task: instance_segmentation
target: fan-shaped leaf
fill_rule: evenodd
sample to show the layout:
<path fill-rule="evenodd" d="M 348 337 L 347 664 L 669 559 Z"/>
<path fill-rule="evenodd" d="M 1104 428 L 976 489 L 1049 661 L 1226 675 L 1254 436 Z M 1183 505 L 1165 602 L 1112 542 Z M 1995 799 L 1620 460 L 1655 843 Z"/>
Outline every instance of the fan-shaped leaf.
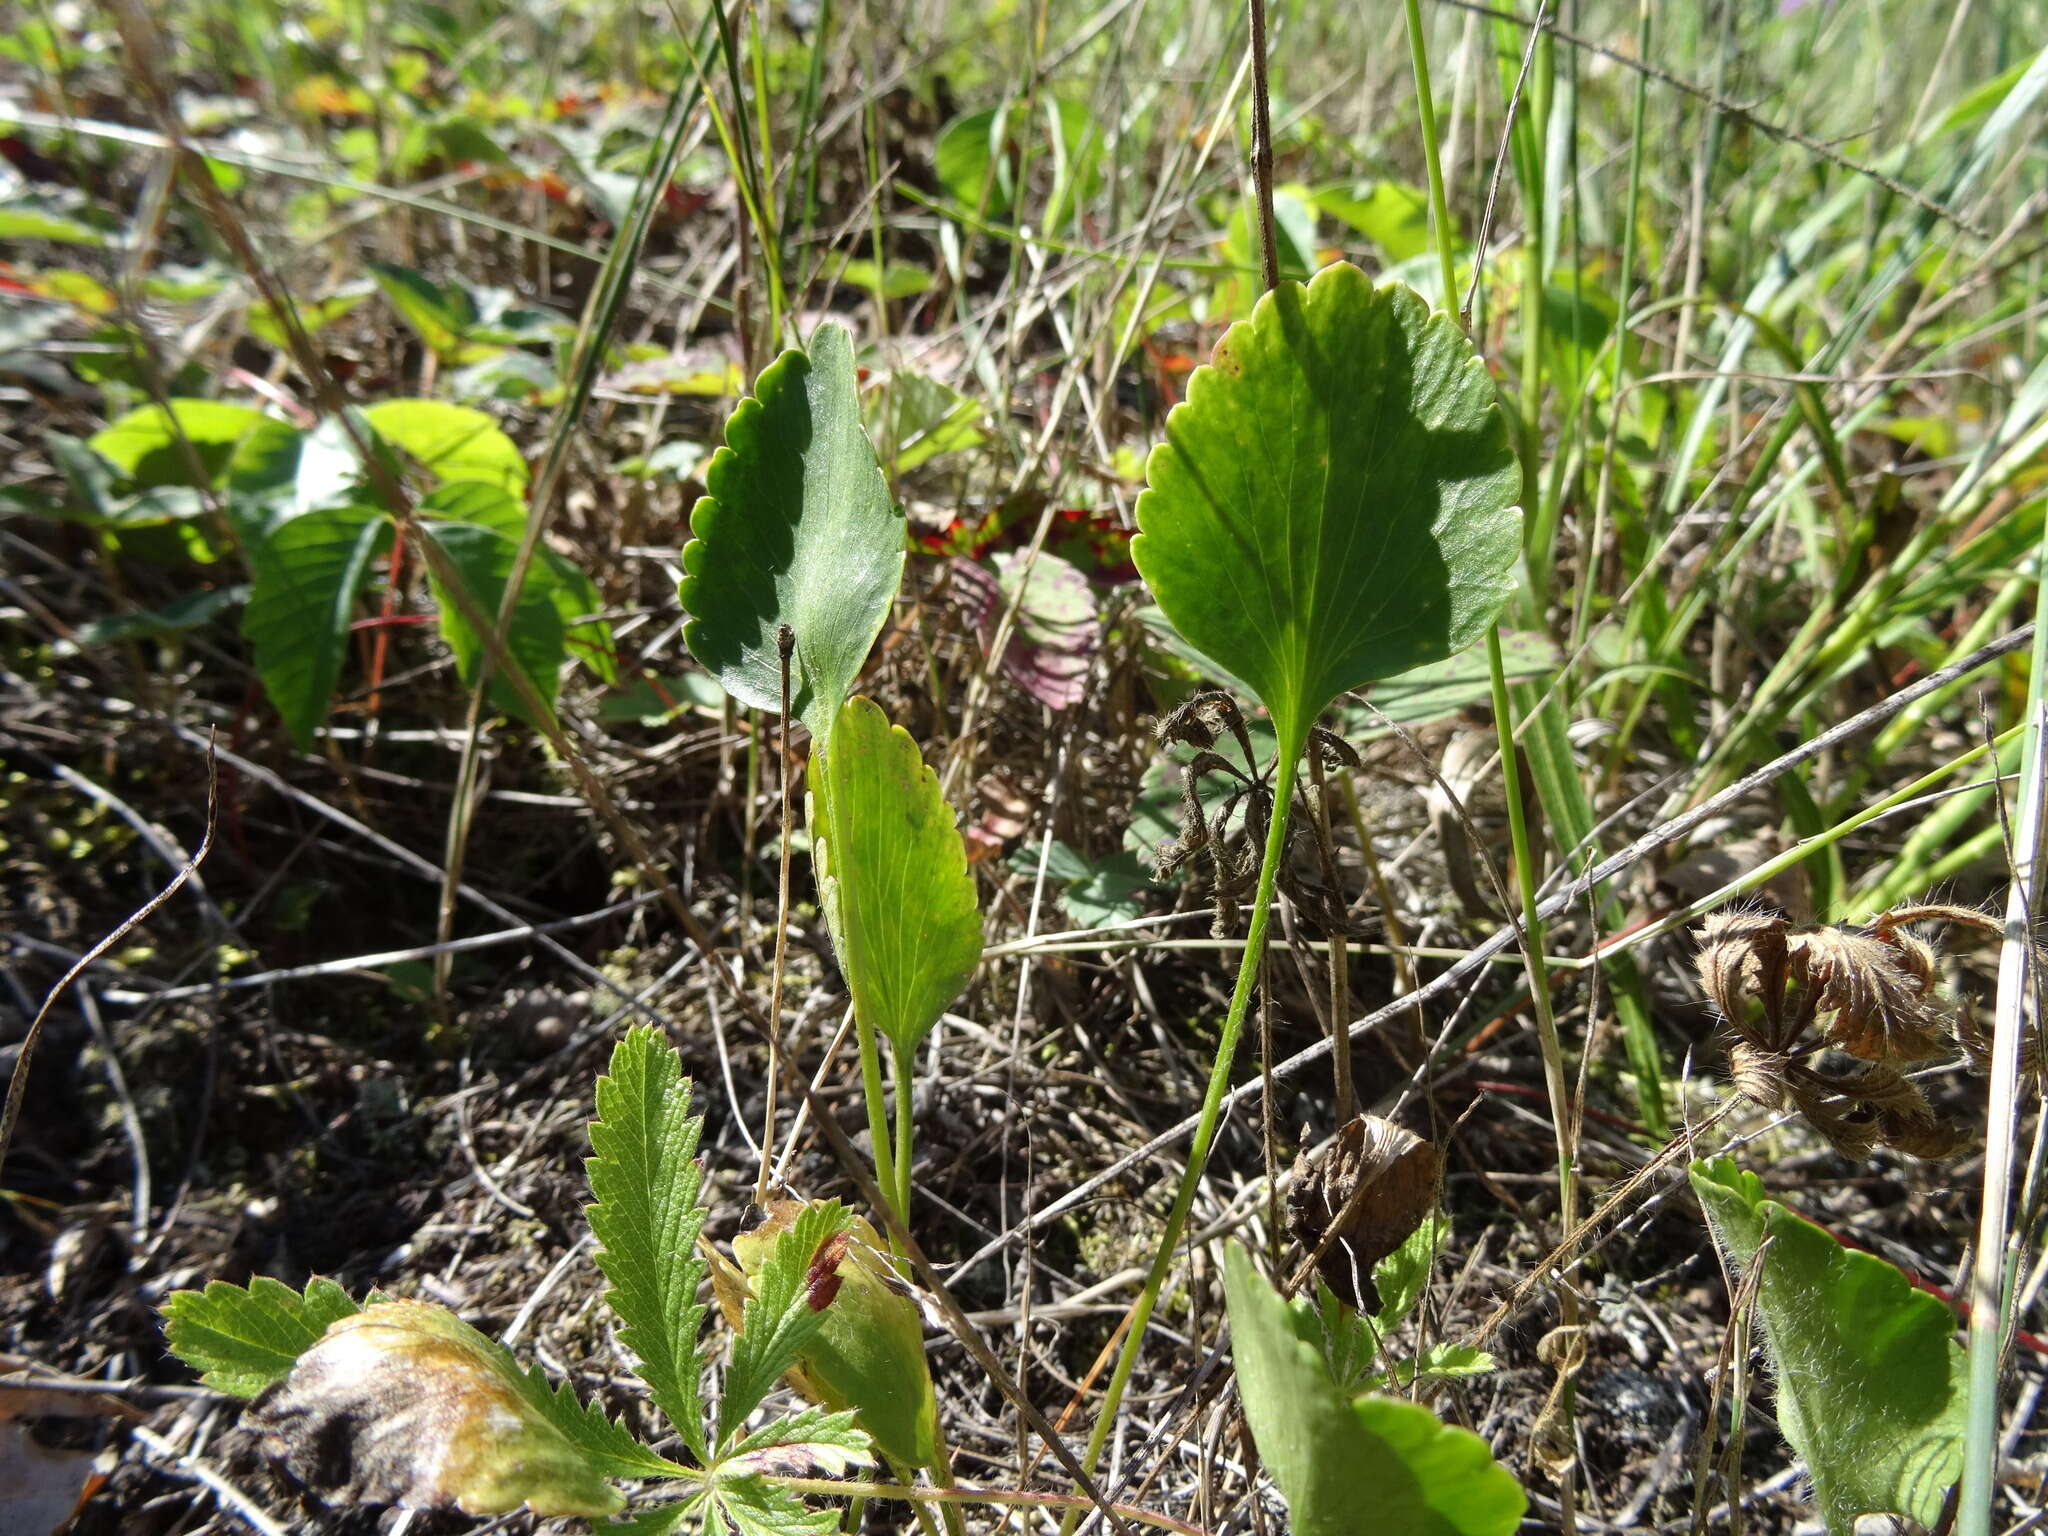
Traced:
<path fill-rule="evenodd" d="M 753 399 L 743 400 L 726 426 L 726 444 L 713 457 L 703 476 L 709 492 L 691 513 L 693 540 L 684 549 L 680 600 L 691 616 L 684 633 L 690 650 L 735 698 L 764 711 L 780 709 L 779 626 L 787 625 L 795 635 L 791 679 L 793 708 L 821 743 L 825 740 L 883 623 L 899 584 L 904 556 L 902 515 L 893 505 L 861 424 L 851 338 L 842 327 L 821 325 L 807 354 L 791 349 L 762 372 Z"/>
<path fill-rule="evenodd" d="M 1398 284 L 1375 290 L 1357 267 L 1338 263 L 1303 286 L 1287 283 L 1260 300 L 1250 320 L 1232 327 L 1168 419 L 1167 438 L 1150 456 L 1132 555 L 1169 619 L 1191 645 L 1249 683 L 1273 715 L 1283 751 L 1296 756 L 1314 717 L 1340 692 L 1450 655 L 1480 636 L 1509 593 L 1522 522 L 1514 504 L 1520 476 L 1484 366 L 1453 320 Z"/>
<path fill-rule="evenodd" d="M 1232 1333 L 1232 1353 L 1244 1409 L 1260 1454 L 1288 1503 L 1293 1536 L 1352 1536 L 1366 1528 L 1382 1536 L 1509 1536 L 1518 1526 L 1527 1501 L 1512 1476 L 1494 1462 L 1486 1443 L 1470 1431 L 1444 1425 L 1420 1405 L 1385 1396 L 1350 1397 L 1331 1379 L 1319 1340 L 1319 1325 L 1307 1303 L 1285 1301 L 1255 1270 L 1244 1248 L 1233 1241 L 1226 1247 L 1225 1286 Z"/>
<path fill-rule="evenodd" d="M 954 816 L 914 740 L 869 700 L 855 696 L 842 710 L 822 764 L 813 754 L 812 824 L 820 840 L 819 865 L 828 921 L 857 1012 L 899 1051 L 912 1051 L 966 984 L 979 960 L 982 942 L 974 882 Z"/>
<path fill-rule="evenodd" d="M 1902 1513 L 1930 1527 L 1938 1518 L 1947 1488 L 1961 1475 L 1967 1391 L 1964 1351 L 1953 1341 L 1957 1318 L 1939 1299 L 1913 1288 L 1899 1269 L 1874 1255 L 1846 1248 L 1818 1227 L 1764 1196 L 1761 1181 L 1726 1158 L 1693 1163 L 1690 1180 L 1735 1270 L 1745 1271 L 1768 1239 L 1756 1300 L 1778 1381 L 1778 1419 L 1785 1438 L 1807 1461 L 1818 1501 L 1831 1532 L 1850 1533 L 1863 1514 Z"/>

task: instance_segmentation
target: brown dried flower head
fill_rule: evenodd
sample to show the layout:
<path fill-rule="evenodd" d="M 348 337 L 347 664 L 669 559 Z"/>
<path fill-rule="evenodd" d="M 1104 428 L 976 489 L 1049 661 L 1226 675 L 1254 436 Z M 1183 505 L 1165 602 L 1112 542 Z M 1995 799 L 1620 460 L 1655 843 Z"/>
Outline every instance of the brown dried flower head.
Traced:
<path fill-rule="evenodd" d="M 1783 917 L 1749 908 L 1712 913 L 1701 925 L 1695 964 L 1704 990 L 1731 1027 L 1730 1066 L 1737 1091 L 1765 1108 L 1781 1108 L 1787 1099 L 1845 1155 L 1860 1156 L 1881 1145 L 1921 1158 L 1949 1157 L 1971 1143 L 1971 1132 L 1942 1118 L 1898 1066 L 1959 1054 L 1981 1071 L 1989 1053 L 1967 1001 L 1944 992 L 1938 982 L 1938 951 L 1906 928 L 1910 922 L 1937 921 L 1995 933 L 1995 921 L 1968 908 L 1917 906 L 1890 911 L 1867 925 L 1796 930 Z M 1856 1059 L 1859 1065 L 1830 1066 L 1818 1058 L 1828 1049 Z"/>

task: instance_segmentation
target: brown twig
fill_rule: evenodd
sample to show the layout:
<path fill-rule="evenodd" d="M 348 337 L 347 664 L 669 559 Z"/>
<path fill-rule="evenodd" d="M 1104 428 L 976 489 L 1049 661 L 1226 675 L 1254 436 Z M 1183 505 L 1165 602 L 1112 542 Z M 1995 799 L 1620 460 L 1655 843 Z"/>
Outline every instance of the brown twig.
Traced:
<path fill-rule="evenodd" d="M 75 961 L 49 991 L 25 1033 L 11 1075 L 4 1110 L 0 1110 L 0 1172 L 4 1172 L 6 1155 L 25 1095 L 28 1072 L 44 1021 L 57 999 L 81 973 L 168 901 L 193 875 L 210 850 L 217 822 L 218 763 L 209 745 L 206 822 L 203 838 L 192 856 L 182 864 L 165 887 Z"/>

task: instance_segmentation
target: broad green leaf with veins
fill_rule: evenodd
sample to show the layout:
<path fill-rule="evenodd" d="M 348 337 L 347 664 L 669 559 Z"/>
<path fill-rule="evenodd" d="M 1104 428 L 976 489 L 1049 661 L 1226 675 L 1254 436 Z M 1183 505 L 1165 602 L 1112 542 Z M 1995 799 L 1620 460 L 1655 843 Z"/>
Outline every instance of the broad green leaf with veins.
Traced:
<path fill-rule="evenodd" d="M 238 491 L 257 492 L 274 490 L 292 481 L 304 436 L 288 423 L 268 416 L 252 407 L 224 401 L 176 398 L 163 405 L 142 406 L 124 415 L 89 439 L 89 446 L 140 486 L 214 485 Z"/>
<path fill-rule="evenodd" d="M 1957 1318 L 1941 1300 L 1913 1288 L 1899 1269 L 1874 1255 L 1846 1248 L 1825 1231 L 1764 1196 L 1761 1181 L 1726 1158 L 1692 1163 L 1691 1182 L 1736 1274 L 1746 1273 L 1762 1243 L 1769 1240 L 1756 1300 L 1778 1383 L 1778 1421 L 1788 1443 L 1807 1461 L 1818 1503 L 1831 1531 L 1846 1536 L 1863 1514 L 1900 1513 L 1931 1527 L 1939 1517 L 1946 1491 L 1961 1475 L 1967 1392 L 1964 1350 L 1953 1341 Z"/>
<path fill-rule="evenodd" d="M 1149 457 L 1132 556 L 1169 620 L 1188 643 L 1248 683 L 1272 714 L 1283 752 L 1296 757 L 1315 718 L 1338 693 L 1449 656 L 1479 638 L 1510 592 L 1521 535 L 1520 475 L 1485 367 L 1453 319 L 1397 284 L 1375 290 L 1359 268 L 1340 263 L 1262 297 L 1250 320 L 1233 325 L 1167 420 L 1166 440 Z"/>
<path fill-rule="evenodd" d="M 1293 1536 L 1351 1536 L 1368 1529 L 1380 1536 L 1512 1536 L 1527 1505 L 1512 1475 L 1495 1463 L 1485 1442 L 1469 1431 L 1444 1425 L 1426 1407 L 1391 1397 L 1350 1395 L 1333 1380 L 1322 1353 L 1318 1320 L 1306 1302 L 1287 1302 L 1256 1272 L 1245 1249 L 1233 1240 L 1225 1249 L 1225 1281 L 1234 1363 L 1245 1414 L 1262 1459 L 1287 1500 Z"/>
<path fill-rule="evenodd" d="M 524 491 L 529 472 L 520 450 L 489 415 L 479 410 L 442 401 L 419 399 L 392 399 L 368 406 L 361 413 L 381 439 L 411 456 L 443 482 L 482 482 L 515 492 Z"/>
<path fill-rule="evenodd" d="M 602 623 L 571 623 L 571 618 L 588 613 L 595 593 L 581 573 L 544 550 L 529 565 L 506 635 L 506 647 L 540 697 L 551 709 L 559 691 L 561 669 L 574 647 L 587 659 L 602 657 L 601 673 L 610 666 L 609 631 Z M 494 622 L 517 557 L 518 540 L 482 525 L 421 520 L 417 527 L 446 553 L 486 622 Z M 440 625 L 466 685 L 475 678 L 486 647 L 457 602 L 435 576 L 431 583 L 440 611 Z M 515 690 L 494 670 L 487 689 L 494 703 L 523 719 L 528 714 Z"/>
<path fill-rule="evenodd" d="M 862 426 L 851 337 L 842 327 L 825 323 L 814 335 L 809 353 L 789 350 L 760 374 L 753 398 L 740 402 L 703 477 L 709 492 L 691 512 L 692 541 L 683 548 L 682 605 L 691 616 L 683 631 L 690 651 L 735 699 L 760 710 L 779 711 L 782 685 L 777 629 L 786 624 L 795 636 L 790 678 L 793 710 L 821 743 L 826 741 L 896 595 L 904 562 L 904 518 L 892 502 Z"/>
<path fill-rule="evenodd" d="M 305 748 L 328 712 L 345 657 L 355 603 L 369 578 L 374 560 L 389 549 L 394 531 L 383 511 L 360 505 L 318 509 L 267 528 L 253 520 L 240 520 L 244 548 L 254 579 L 241 630 L 252 646 L 257 673 L 297 747 Z"/>

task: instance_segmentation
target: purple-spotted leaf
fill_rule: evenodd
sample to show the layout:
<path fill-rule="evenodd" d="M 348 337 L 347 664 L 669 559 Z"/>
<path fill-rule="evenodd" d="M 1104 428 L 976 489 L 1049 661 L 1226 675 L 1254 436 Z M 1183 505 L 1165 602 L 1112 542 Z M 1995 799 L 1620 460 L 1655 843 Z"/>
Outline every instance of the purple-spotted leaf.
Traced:
<path fill-rule="evenodd" d="M 1057 556 L 1042 551 L 1027 569 L 1024 551 L 1004 551 L 993 556 L 993 569 L 965 559 L 953 561 L 953 580 L 985 644 L 992 643 L 1003 613 L 1015 600 L 1018 612 L 1002 658 L 1003 670 L 1038 701 L 1053 709 L 1071 708 L 1086 698 L 1087 680 L 1099 643 L 1098 613 L 1093 590 L 1078 568 Z"/>

